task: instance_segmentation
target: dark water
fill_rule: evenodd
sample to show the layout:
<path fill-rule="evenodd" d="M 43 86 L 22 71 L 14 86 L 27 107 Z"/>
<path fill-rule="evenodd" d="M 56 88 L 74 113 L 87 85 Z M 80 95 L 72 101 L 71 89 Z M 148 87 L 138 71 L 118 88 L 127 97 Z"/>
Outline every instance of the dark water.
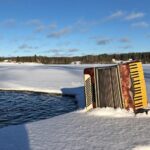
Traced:
<path fill-rule="evenodd" d="M 76 110 L 77 108 L 77 106 L 74 98 L 58 96 L 54 96 L 47 94 L 43 94 L 26 92 L 22 92 L 4 91 L 0 91 L 0 128 L 5 126 L 12 125 L 20 124 L 39 120 L 53 117 L 59 115 Z"/>

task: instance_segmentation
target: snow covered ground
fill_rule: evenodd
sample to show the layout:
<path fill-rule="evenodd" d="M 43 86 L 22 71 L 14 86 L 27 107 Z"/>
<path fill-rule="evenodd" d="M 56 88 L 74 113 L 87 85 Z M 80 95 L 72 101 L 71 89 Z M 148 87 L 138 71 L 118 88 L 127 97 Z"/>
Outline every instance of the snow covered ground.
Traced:
<path fill-rule="evenodd" d="M 140 114 L 135 117 L 133 113 L 118 109 L 114 110 L 110 108 L 105 108 L 103 109 L 97 109 L 91 112 L 86 113 L 83 109 L 63 115 L 58 116 L 48 119 L 36 122 L 20 125 L 15 126 L 11 126 L 4 128 L 0 129 L 0 150 L 150 150 L 150 115 Z M 69 94 L 75 94 L 79 102 L 79 106 L 82 108 L 84 107 L 83 80 L 83 69 L 88 65 L 50 65 L 28 64 L 12 64 L 0 63 L 0 89 L 13 90 L 21 90 L 34 91 L 47 92 Z M 147 85 L 147 90 L 148 96 L 150 99 L 150 65 L 144 65 L 145 76 Z"/>

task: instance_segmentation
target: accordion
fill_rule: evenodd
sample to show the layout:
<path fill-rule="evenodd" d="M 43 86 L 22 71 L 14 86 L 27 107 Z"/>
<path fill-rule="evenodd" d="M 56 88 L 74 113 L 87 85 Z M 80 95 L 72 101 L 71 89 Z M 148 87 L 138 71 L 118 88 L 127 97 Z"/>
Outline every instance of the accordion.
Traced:
<path fill-rule="evenodd" d="M 131 108 L 133 109 L 135 113 L 140 109 L 146 109 L 148 105 L 147 95 L 146 92 L 146 88 L 142 64 L 140 61 L 130 61 L 132 62 L 121 63 L 123 64 L 111 65 L 107 66 L 99 67 L 88 68 L 84 69 L 84 75 L 85 93 L 85 97 L 86 109 L 89 110 L 93 108 L 100 107 L 111 107 L 118 108 L 118 107 L 127 109 L 127 110 Z"/>

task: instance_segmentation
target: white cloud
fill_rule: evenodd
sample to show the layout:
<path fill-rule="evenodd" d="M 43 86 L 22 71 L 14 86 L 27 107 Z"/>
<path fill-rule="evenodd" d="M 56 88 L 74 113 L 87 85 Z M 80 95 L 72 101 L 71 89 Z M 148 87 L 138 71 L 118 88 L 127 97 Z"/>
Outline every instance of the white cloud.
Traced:
<path fill-rule="evenodd" d="M 90 30 L 91 28 L 92 27 L 93 27 L 99 24 L 100 21 L 98 20 L 99 21 L 95 20 L 88 20 L 80 19 L 78 20 L 72 24 L 64 26 L 62 29 L 53 31 L 54 32 L 50 32 L 47 36 L 49 38 L 58 38 L 62 37 L 71 33 L 82 33 L 82 34 Z M 52 23 L 53 24 L 49 25 L 50 29 L 56 29 L 57 25 L 58 24 Z"/>
<path fill-rule="evenodd" d="M 54 48 L 52 49 L 46 50 L 41 52 L 41 53 L 52 54 L 53 57 L 60 57 L 65 55 L 62 49 Z"/>
<path fill-rule="evenodd" d="M 25 50 L 31 50 L 39 48 L 37 46 L 35 47 L 31 46 L 27 44 L 23 44 L 19 46 L 18 49 Z"/>
<path fill-rule="evenodd" d="M 90 20 L 81 19 L 77 20 L 77 22 L 73 25 L 76 27 L 82 27 L 80 28 L 85 27 L 83 28 L 87 27 L 90 27 L 96 25 L 97 25 L 101 22 L 98 20 Z"/>
<path fill-rule="evenodd" d="M 59 38 L 72 32 L 72 28 L 70 27 L 66 27 L 62 29 L 61 30 L 50 33 L 47 37 L 50 38 Z"/>
<path fill-rule="evenodd" d="M 0 25 L 1 25 L 5 27 L 10 27 L 8 28 L 13 27 L 16 25 L 16 20 L 14 19 L 7 19 L 3 21 L 0 23 Z"/>
<path fill-rule="evenodd" d="M 109 44 L 112 40 L 113 39 L 107 38 L 101 38 L 96 40 L 97 45 L 105 45 Z"/>
<path fill-rule="evenodd" d="M 36 27 L 35 32 L 39 33 L 40 32 L 44 31 L 46 28 L 44 25 L 40 25 Z"/>
<path fill-rule="evenodd" d="M 102 22 L 98 19 L 87 20 L 83 19 L 81 19 L 77 20 L 72 26 L 72 28 L 75 32 L 79 32 L 83 34 L 90 31 L 90 30 L 96 26 L 99 26 L 101 23 Z"/>
<path fill-rule="evenodd" d="M 25 23 L 28 25 L 32 25 L 36 26 L 43 25 L 43 23 L 38 19 L 32 19 L 30 20 L 29 20 Z"/>
<path fill-rule="evenodd" d="M 57 24 L 55 23 L 51 23 L 49 26 L 48 24 L 48 28 L 51 29 L 56 29 L 57 28 Z"/>
<path fill-rule="evenodd" d="M 113 13 L 109 16 L 106 18 L 109 20 L 119 18 L 125 15 L 125 14 L 122 10 L 118 10 L 120 11 L 117 11 Z"/>
<path fill-rule="evenodd" d="M 79 51 L 79 49 L 75 48 L 69 48 L 67 51 L 71 53 L 73 53 Z"/>
<path fill-rule="evenodd" d="M 59 42 L 55 45 L 60 46 L 65 46 L 65 47 L 70 45 L 72 43 L 69 41 L 65 41 L 63 42 Z"/>
<path fill-rule="evenodd" d="M 125 49 L 129 49 L 133 47 L 130 45 L 124 45 L 126 46 L 122 46 L 118 48 L 124 49 L 127 50 Z"/>
<path fill-rule="evenodd" d="M 43 32 L 41 31 L 54 29 L 58 26 L 57 25 L 56 23 L 46 24 L 40 20 L 38 19 L 30 19 L 32 20 L 28 20 L 25 24 L 30 26 L 34 26 L 35 28 L 35 32 L 38 33 Z"/>
<path fill-rule="evenodd" d="M 147 22 L 143 21 L 141 22 L 137 22 L 132 24 L 131 26 L 134 27 L 145 28 L 149 27 L 149 24 Z"/>
<path fill-rule="evenodd" d="M 41 52 L 43 53 L 47 53 L 45 54 L 50 53 L 52 53 L 54 57 L 55 55 L 56 57 L 63 56 L 72 56 L 74 53 L 79 51 L 79 49 L 77 48 L 54 48 L 47 50 Z"/>
<path fill-rule="evenodd" d="M 146 38 L 150 38 L 150 34 L 148 34 L 147 33 Z"/>
<path fill-rule="evenodd" d="M 119 41 L 123 43 L 130 43 L 131 42 L 129 38 L 127 37 L 122 37 L 124 38 L 120 38 Z"/>
<path fill-rule="evenodd" d="M 125 17 L 125 20 L 132 20 L 144 17 L 146 15 L 142 12 L 133 12 L 131 13 Z"/>

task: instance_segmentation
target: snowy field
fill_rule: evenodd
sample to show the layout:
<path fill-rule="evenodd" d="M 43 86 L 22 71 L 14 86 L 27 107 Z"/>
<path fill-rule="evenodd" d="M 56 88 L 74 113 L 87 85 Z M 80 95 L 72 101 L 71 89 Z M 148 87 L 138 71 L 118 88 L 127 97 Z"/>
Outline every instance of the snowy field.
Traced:
<path fill-rule="evenodd" d="M 11 126 L 0 129 L 0 150 L 150 150 L 150 115 L 140 114 L 136 116 L 130 111 L 130 112 L 123 110 L 118 109 L 116 110 L 109 108 L 97 109 L 93 111 L 88 113 L 84 111 L 83 76 L 83 69 L 90 65 L 56 65 L 22 64 L 12 64 L 0 63 L 0 89 L 11 90 L 18 90 L 33 91 L 53 93 L 71 94 L 76 96 L 79 104 L 80 110 L 48 119 L 31 123 L 20 125 L 15 126 Z M 144 69 L 147 86 L 147 92 L 150 100 L 150 65 L 144 65 Z"/>

